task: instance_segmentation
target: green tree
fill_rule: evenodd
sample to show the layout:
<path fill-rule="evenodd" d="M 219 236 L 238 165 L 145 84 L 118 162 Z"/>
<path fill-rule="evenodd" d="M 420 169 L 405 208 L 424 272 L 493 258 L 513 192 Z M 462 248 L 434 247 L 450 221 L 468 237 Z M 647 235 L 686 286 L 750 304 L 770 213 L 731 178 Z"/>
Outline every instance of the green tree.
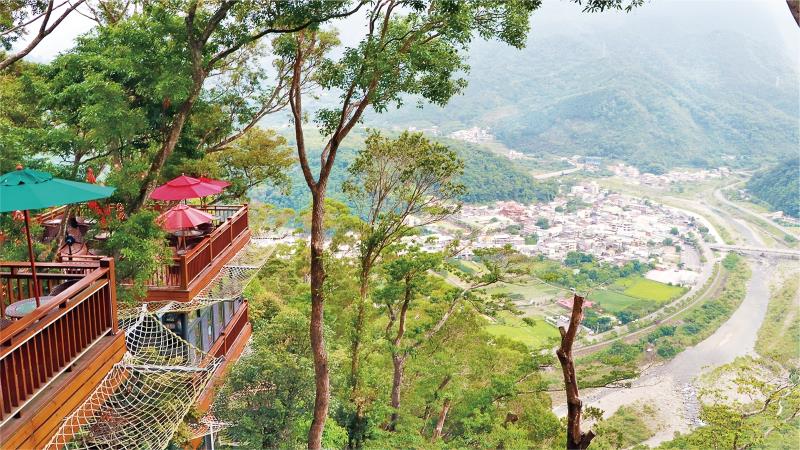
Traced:
<path fill-rule="evenodd" d="M 189 160 L 183 167 L 182 172 L 223 179 L 232 183 L 220 196 L 216 197 L 215 202 L 233 199 L 241 200 L 246 198 L 250 189 L 268 182 L 285 193 L 289 182 L 286 172 L 294 163 L 291 150 L 286 144 L 285 138 L 276 134 L 273 130 L 264 130 L 256 126 L 245 131 L 241 136 L 220 150 L 204 154 L 202 160 Z"/>
<path fill-rule="evenodd" d="M 279 52 L 281 56 L 291 58 L 292 71 L 289 98 L 294 121 L 295 141 L 304 178 L 312 196 L 311 259 L 311 274 L 310 281 L 312 296 L 311 342 L 315 357 L 317 384 L 315 415 L 309 438 L 309 448 L 319 448 L 329 403 L 329 370 L 322 332 L 325 270 L 323 256 L 325 201 L 328 180 L 341 144 L 369 107 L 380 113 L 393 104 L 400 104 L 406 95 L 417 95 L 427 101 L 441 105 L 463 89 L 465 81 L 457 75 L 467 68 L 460 50 L 465 49 L 475 36 L 487 39 L 496 38 L 517 47 L 523 46 L 529 26 L 527 17 L 538 5 L 538 1 L 497 2 L 492 0 L 465 2 L 434 1 L 429 2 L 405 1 L 374 2 L 367 10 L 367 33 L 358 45 L 347 49 L 339 59 L 321 65 L 317 78 L 322 89 L 342 92 L 337 108 L 324 108 L 316 113 L 316 122 L 326 142 L 320 156 L 322 162 L 317 175 L 312 174 L 305 141 L 305 114 L 303 109 L 302 68 L 307 67 L 327 38 L 325 33 L 309 30 L 296 33 L 294 41 Z"/>
<path fill-rule="evenodd" d="M 540 217 L 536 219 L 535 225 L 538 227 L 542 229 L 549 229 L 550 227 L 550 223 L 548 219 L 544 217 Z"/>
<path fill-rule="evenodd" d="M 442 293 L 440 298 L 433 302 L 442 305 L 429 323 L 416 325 L 411 335 L 407 335 L 407 318 L 414 301 L 420 296 L 431 295 L 430 289 L 429 272 L 438 268 L 443 263 L 442 255 L 422 252 L 418 248 L 412 247 L 403 249 L 402 254 L 386 265 L 387 285 L 376 295 L 386 307 L 388 323 L 385 329 L 386 337 L 392 357 L 393 371 L 391 397 L 392 414 L 385 429 L 393 432 L 399 418 L 400 395 L 406 359 L 418 349 L 436 336 L 465 301 L 475 304 L 492 300 L 479 290 L 499 282 L 511 280 L 521 269 L 515 267 L 516 255 L 510 248 L 476 250 L 476 254 L 483 266 L 482 275 L 462 275 L 467 283 L 463 287 Z"/>
<path fill-rule="evenodd" d="M 363 219 L 358 227 L 359 295 L 354 326 L 351 359 L 351 382 L 354 398 L 358 397 L 360 350 L 363 330 L 368 309 L 369 279 L 374 266 L 380 259 L 385 249 L 422 226 L 436 222 L 458 211 L 460 204 L 455 199 L 466 189 L 457 180 L 463 169 L 463 164 L 450 149 L 440 144 L 432 143 L 419 134 L 403 133 L 396 139 L 388 139 L 373 131 L 367 138 L 365 147 L 359 153 L 348 169 L 349 176 L 342 189 Z M 363 405 L 358 404 L 355 421 L 361 420 Z"/>
<path fill-rule="evenodd" d="M 162 228 L 155 223 L 155 219 L 158 213 L 154 211 L 144 211 L 130 215 L 124 221 L 110 220 L 109 228 L 111 235 L 104 245 L 104 250 L 116 260 L 116 276 L 122 283 L 130 283 L 126 286 L 121 283 L 117 285 L 118 297 L 123 304 L 134 305 L 145 297 L 147 290 L 146 283 L 160 266 L 167 264 L 171 264 L 172 254 L 166 242 L 166 235 Z"/>
<path fill-rule="evenodd" d="M 313 366 L 307 332 L 308 320 L 301 312 L 286 310 L 266 322 L 261 322 L 255 331 L 251 347 L 253 352 L 243 358 L 235 365 L 218 395 L 219 401 L 214 404 L 214 414 L 223 420 L 229 421 L 233 426 L 227 431 L 234 440 L 259 448 L 296 448 L 305 437 L 308 428 L 314 388 Z M 326 442 L 326 447 L 341 447 L 344 442 Z"/>

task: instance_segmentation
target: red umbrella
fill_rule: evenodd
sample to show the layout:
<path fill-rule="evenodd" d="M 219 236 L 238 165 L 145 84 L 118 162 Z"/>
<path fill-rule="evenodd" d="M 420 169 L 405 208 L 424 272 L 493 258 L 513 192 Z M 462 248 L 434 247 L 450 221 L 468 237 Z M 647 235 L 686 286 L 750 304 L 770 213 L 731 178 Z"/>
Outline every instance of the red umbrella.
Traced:
<path fill-rule="evenodd" d="M 214 219 L 213 215 L 196 209 L 184 204 L 180 204 L 161 214 L 156 220 L 166 231 L 175 231 L 189 228 L 193 228 L 201 224 L 209 223 Z"/>
<path fill-rule="evenodd" d="M 201 177 L 197 178 L 202 182 L 209 184 L 215 185 L 220 187 L 225 188 L 231 185 L 231 183 L 223 180 L 216 180 L 201 176 Z"/>
<path fill-rule="evenodd" d="M 153 190 L 150 198 L 158 200 L 182 200 L 192 198 L 199 198 L 220 193 L 223 189 L 222 187 L 214 184 L 205 183 L 198 179 L 182 175 Z"/>

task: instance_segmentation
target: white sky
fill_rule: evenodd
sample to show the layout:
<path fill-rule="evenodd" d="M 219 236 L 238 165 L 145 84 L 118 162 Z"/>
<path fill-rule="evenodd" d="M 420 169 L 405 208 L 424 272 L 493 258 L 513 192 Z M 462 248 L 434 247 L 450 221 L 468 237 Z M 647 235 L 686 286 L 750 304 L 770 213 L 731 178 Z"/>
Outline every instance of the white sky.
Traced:
<path fill-rule="evenodd" d="M 756 39 L 783 46 L 796 62 L 800 57 L 800 30 L 794 22 L 783 0 L 652 0 L 629 14 L 620 13 L 582 14 L 579 6 L 565 0 L 545 0 L 542 8 L 533 15 L 531 37 L 568 33 L 579 33 L 583 30 L 600 27 L 611 29 L 624 23 L 626 26 L 659 27 L 666 33 L 681 32 L 691 29 L 711 31 L 716 30 L 734 30 L 751 36 Z M 81 15 L 73 13 L 26 58 L 33 61 L 44 62 L 51 60 L 59 53 L 72 47 L 76 37 L 90 30 L 95 23 Z M 363 22 L 359 16 L 335 24 L 340 31 L 342 40 L 345 44 L 353 43 L 363 31 Z M 15 47 L 24 46 L 24 40 Z"/>

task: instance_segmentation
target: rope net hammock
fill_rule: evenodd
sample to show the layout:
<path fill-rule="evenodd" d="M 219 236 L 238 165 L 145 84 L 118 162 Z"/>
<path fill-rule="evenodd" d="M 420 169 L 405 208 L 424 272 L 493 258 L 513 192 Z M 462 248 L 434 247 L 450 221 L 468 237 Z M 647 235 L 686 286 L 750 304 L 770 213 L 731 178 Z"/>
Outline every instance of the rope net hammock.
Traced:
<path fill-rule="evenodd" d="M 222 301 L 232 301 L 239 298 L 275 249 L 264 240 L 254 239 L 251 244 L 243 248 L 195 298 L 188 302 L 169 302 L 147 303 L 138 307 L 123 309 L 118 312 L 120 327 L 125 333 L 127 351 L 120 363 L 116 364 L 86 401 L 66 418 L 58 432 L 52 438 L 46 449 L 162 449 L 166 447 L 188 411 L 206 387 L 223 360 L 209 355 L 173 333 L 160 322 L 159 316 L 169 312 L 186 312 L 201 309 Z M 222 430 L 226 424 L 207 418 L 201 429 L 194 430 L 197 436 Z"/>
<path fill-rule="evenodd" d="M 128 350 L 120 363 L 116 364 L 86 401 L 66 419 L 46 448 L 50 449 L 161 449 L 166 447 L 183 418 L 205 388 L 222 361 L 205 353 L 183 340 L 161 324 L 154 315 L 142 311 L 138 320 L 123 320 Z"/>

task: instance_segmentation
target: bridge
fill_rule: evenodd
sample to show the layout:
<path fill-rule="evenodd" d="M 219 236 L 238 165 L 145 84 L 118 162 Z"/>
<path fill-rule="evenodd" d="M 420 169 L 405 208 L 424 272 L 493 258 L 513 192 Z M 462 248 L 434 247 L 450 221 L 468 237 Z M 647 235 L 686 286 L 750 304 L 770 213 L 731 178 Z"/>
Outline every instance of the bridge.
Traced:
<path fill-rule="evenodd" d="M 754 247 L 746 246 L 729 245 L 719 244 L 709 244 L 709 247 L 715 250 L 724 251 L 732 251 L 760 256 L 772 256 L 793 259 L 800 259 L 800 250 L 775 248 Z"/>

